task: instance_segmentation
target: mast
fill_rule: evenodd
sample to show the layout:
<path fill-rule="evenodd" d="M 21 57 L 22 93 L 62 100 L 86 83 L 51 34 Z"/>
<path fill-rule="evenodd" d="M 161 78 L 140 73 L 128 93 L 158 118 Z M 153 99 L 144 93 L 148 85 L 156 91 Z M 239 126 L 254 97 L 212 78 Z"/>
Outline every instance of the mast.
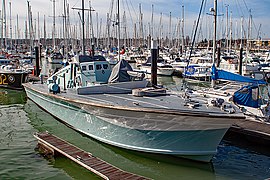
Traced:
<path fill-rule="evenodd" d="M 38 32 L 37 34 L 38 38 L 37 36 L 38 40 L 38 44 L 40 44 L 40 15 L 38 11 L 38 23 L 37 27 L 38 25 L 37 32 Z"/>
<path fill-rule="evenodd" d="M 216 35 L 217 31 L 216 33 L 217 29 L 217 0 L 214 0 L 214 8 L 213 12 L 214 18 L 214 26 L 213 41 L 213 50 L 212 63 L 215 64 L 215 60 L 216 46 Z M 215 85 L 215 80 L 211 80 L 213 81 L 211 83 L 213 88 Z"/>
<path fill-rule="evenodd" d="M 46 47 L 46 18 L 44 14 L 44 25 L 43 23 L 44 27 L 43 26 L 44 29 L 44 43 Z"/>
<path fill-rule="evenodd" d="M 182 55 L 185 49 L 185 43 L 184 28 L 184 5 L 182 5 L 182 24 L 181 29 L 182 33 L 181 31 L 182 35 Z"/>
<path fill-rule="evenodd" d="M 232 32 L 233 34 L 232 29 L 232 10 L 230 13 L 230 37 L 229 48 L 229 52 L 231 52 L 232 48 Z"/>
<path fill-rule="evenodd" d="M 240 31 L 241 35 L 240 47 L 243 47 L 243 15 L 241 18 L 241 26 L 240 30 L 241 32 Z"/>
<path fill-rule="evenodd" d="M 96 12 L 96 30 L 97 34 L 96 32 L 97 38 L 96 46 L 99 47 L 99 33 L 100 35 L 99 30 L 99 19 L 98 12 Z M 101 29 L 100 28 L 100 30 L 101 30 Z"/>
<path fill-rule="evenodd" d="M 28 29 L 29 33 L 30 45 L 30 50 L 32 56 L 33 41 L 33 30 L 32 17 L 32 13 L 30 3 L 30 1 L 27 1 L 28 5 L 28 25 L 29 23 Z"/>
<path fill-rule="evenodd" d="M 85 54 L 85 26 L 84 13 L 85 9 L 84 11 L 84 0 L 82 0 L 82 37 L 83 35 L 82 40 L 82 50 L 84 56 Z"/>
<path fill-rule="evenodd" d="M 117 3 L 117 18 L 118 32 L 118 61 L 120 61 L 120 0 L 118 0 Z"/>
<path fill-rule="evenodd" d="M 20 35 L 19 22 L 19 17 L 17 13 L 17 19 L 16 17 L 17 22 L 16 20 L 17 27 L 16 31 L 17 29 L 17 39 L 19 40 L 20 39 Z"/>
<path fill-rule="evenodd" d="M 9 2 L 10 14 L 10 46 L 12 49 L 12 20 L 11 16 L 12 16 L 11 6 L 11 2 Z"/>
<path fill-rule="evenodd" d="M 171 25 L 172 27 L 171 13 L 170 11 L 169 16 L 169 48 L 173 47 L 172 46 L 172 42 L 171 44 L 172 38 L 172 33 L 171 30 L 172 32 L 172 28 Z"/>
<path fill-rule="evenodd" d="M 249 41 L 251 38 L 251 34 L 252 34 L 251 30 L 252 26 L 251 28 L 252 24 L 252 20 L 251 9 L 249 11 L 250 14 L 248 24 L 248 33 L 247 37 L 246 50 L 246 56 L 248 56 L 249 52 L 250 47 L 251 49 L 250 45 L 250 42 Z"/>
<path fill-rule="evenodd" d="M 142 47 L 144 42 L 144 35 L 143 30 L 144 32 L 143 27 L 143 16 L 142 12 L 141 3 L 139 5 L 139 34 L 140 38 L 139 36 L 140 40 L 140 47 Z"/>
<path fill-rule="evenodd" d="M 94 36 L 94 28 L 93 24 L 92 11 L 96 11 L 92 8 L 91 1 L 89 1 L 89 4 L 90 8 L 89 6 L 90 20 L 89 18 L 90 22 L 89 21 L 90 28 L 90 32 L 91 38 L 90 36 L 91 41 L 90 41 L 93 49 L 94 47 L 94 41 L 95 43 Z"/>
<path fill-rule="evenodd" d="M 225 5 L 226 7 L 226 50 L 228 53 L 229 47 L 229 18 L 228 15 L 229 17 L 228 13 L 228 9 L 229 5 Z"/>
<path fill-rule="evenodd" d="M 3 29 L 2 33 L 3 31 L 2 36 L 2 48 L 4 47 L 5 50 L 6 46 L 6 39 L 7 35 L 6 22 L 6 2 L 7 1 L 3 0 L 2 5 L 2 31 Z M 5 37 L 5 41 L 4 39 Z"/>
<path fill-rule="evenodd" d="M 214 15 L 213 13 L 214 17 L 214 26 L 213 41 L 213 55 L 212 59 L 213 63 L 215 63 L 215 59 L 216 47 L 216 41 L 217 27 L 217 0 L 214 0 L 214 13 L 213 11 Z"/>
<path fill-rule="evenodd" d="M 161 47 L 162 43 L 162 22 L 163 24 L 162 19 L 162 13 L 160 14 L 159 27 L 159 47 Z"/>
<path fill-rule="evenodd" d="M 66 4 L 66 0 L 63 1 L 64 5 L 63 3 L 64 9 L 64 13 L 63 17 L 64 15 L 63 19 L 64 17 L 63 24 L 63 29 L 64 27 L 63 31 L 64 45 L 66 48 L 67 46 L 67 11 Z"/>
<path fill-rule="evenodd" d="M 53 44 L 53 48 L 57 47 L 56 46 L 55 37 L 56 33 L 55 35 L 56 30 L 55 25 L 55 0 L 52 0 L 53 4 L 53 29 L 52 36 Z"/>
<path fill-rule="evenodd" d="M 151 12 L 152 10 L 151 15 L 151 30 L 150 34 L 153 38 L 154 34 L 153 32 L 154 30 L 154 15 L 153 17 L 154 10 L 154 6 L 152 3 L 152 7 Z"/>
<path fill-rule="evenodd" d="M 124 10 L 123 14 L 123 18 L 122 22 L 124 31 L 123 34 L 124 45 L 127 47 L 128 45 L 128 41 L 127 43 L 128 38 L 127 33 L 127 25 L 126 14 Z"/>

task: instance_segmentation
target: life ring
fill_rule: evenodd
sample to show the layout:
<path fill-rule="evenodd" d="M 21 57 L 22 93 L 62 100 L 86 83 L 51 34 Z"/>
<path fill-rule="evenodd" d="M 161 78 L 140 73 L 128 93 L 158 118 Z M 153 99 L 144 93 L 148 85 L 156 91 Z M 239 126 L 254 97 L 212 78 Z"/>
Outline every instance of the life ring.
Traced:
<path fill-rule="evenodd" d="M 194 75 L 195 71 L 195 67 L 193 66 L 188 66 L 186 70 L 185 69 L 185 74 L 188 75 Z"/>

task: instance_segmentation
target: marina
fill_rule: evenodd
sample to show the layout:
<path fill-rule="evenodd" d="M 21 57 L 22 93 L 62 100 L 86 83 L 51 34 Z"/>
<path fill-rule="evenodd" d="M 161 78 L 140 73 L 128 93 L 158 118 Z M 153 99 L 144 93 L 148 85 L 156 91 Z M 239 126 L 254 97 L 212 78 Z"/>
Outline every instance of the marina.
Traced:
<path fill-rule="evenodd" d="M 165 6 L 160 2 L 152 3 L 150 12 L 145 7 L 149 3 L 112 1 L 101 7 L 100 2 L 63 0 L 61 2 L 51 1 L 50 11 L 53 15 L 49 16 L 46 8 L 40 9 L 42 2 L 37 6 L 36 2 L 26 1 L 26 20 L 21 24 L 19 14 L 15 17 L 12 10 L 22 2 L 14 4 L 3 0 L 1 9 L 0 58 L 0 145 L 0 179 L 173 179 L 269 179 L 270 141 L 270 41 L 267 39 L 270 27 L 262 19 L 263 5 L 261 13 L 247 0 L 227 4 L 214 0 L 210 2 L 203 0 L 195 6 L 194 2 L 169 3 Z M 158 14 L 157 11 L 163 11 L 170 6 L 172 11 Z M 39 12 L 34 14 L 38 8 L 44 15 L 42 19 Z M 138 6 L 138 12 L 134 8 L 134 3 Z"/>

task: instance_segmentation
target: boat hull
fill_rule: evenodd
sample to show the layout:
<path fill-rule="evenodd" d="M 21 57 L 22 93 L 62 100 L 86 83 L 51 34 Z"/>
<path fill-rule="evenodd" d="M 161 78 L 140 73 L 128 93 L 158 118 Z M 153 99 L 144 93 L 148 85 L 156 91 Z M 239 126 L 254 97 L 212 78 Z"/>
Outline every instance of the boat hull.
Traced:
<path fill-rule="evenodd" d="M 174 69 L 172 68 L 162 68 L 158 67 L 157 70 L 157 75 L 166 76 L 172 76 L 173 72 L 174 74 Z M 141 66 L 141 70 L 148 74 L 151 74 L 151 66 Z"/>
<path fill-rule="evenodd" d="M 23 88 L 22 83 L 27 83 L 28 73 L 21 73 L 5 72 L 1 72 L 0 70 L 0 88 L 19 89 L 18 90 L 24 89 Z"/>
<path fill-rule="evenodd" d="M 60 64 L 64 61 L 63 60 L 62 58 L 59 59 L 48 57 L 48 62 L 52 64 Z"/>
<path fill-rule="evenodd" d="M 93 138 L 108 144 L 127 149 L 145 152 L 163 154 L 168 154 L 187 158 L 200 161 L 209 162 L 216 152 L 216 148 L 232 122 L 225 119 L 217 121 L 214 125 L 212 120 L 206 117 L 190 116 L 180 116 L 176 114 L 163 114 L 151 112 L 133 111 L 126 109 L 118 110 L 110 108 L 91 105 L 74 101 L 64 100 L 55 95 L 40 93 L 25 85 L 27 96 L 37 104 L 51 114 L 76 130 Z"/>

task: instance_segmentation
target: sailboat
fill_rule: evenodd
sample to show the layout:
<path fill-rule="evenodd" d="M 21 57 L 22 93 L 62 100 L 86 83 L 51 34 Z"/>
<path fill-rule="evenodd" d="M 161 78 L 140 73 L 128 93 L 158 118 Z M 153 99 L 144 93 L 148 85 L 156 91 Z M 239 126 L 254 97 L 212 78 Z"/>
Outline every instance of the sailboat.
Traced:
<path fill-rule="evenodd" d="M 164 154 L 176 156 L 204 162 L 210 162 L 222 138 L 230 126 L 236 121 L 245 117 L 235 106 L 220 99 L 213 99 L 210 101 L 200 96 L 194 96 L 192 92 L 188 91 L 176 93 L 166 91 L 164 88 L 156 88 L 150 85 L 154 83 L 144 79 L 144 76 L 132 71 L 131 66 L 124 60 L 120 60 L 112 70 L 109 64 L 103 56 L 96 56 L 78 55 L 74 61 L 48 78 L 47 83 L 24 84 L 27 97 L 33 101 L 39 106 L 72 128 L 90 137 L 102 142 L 121 148 L 137 151 L 158 154 Z"/>

